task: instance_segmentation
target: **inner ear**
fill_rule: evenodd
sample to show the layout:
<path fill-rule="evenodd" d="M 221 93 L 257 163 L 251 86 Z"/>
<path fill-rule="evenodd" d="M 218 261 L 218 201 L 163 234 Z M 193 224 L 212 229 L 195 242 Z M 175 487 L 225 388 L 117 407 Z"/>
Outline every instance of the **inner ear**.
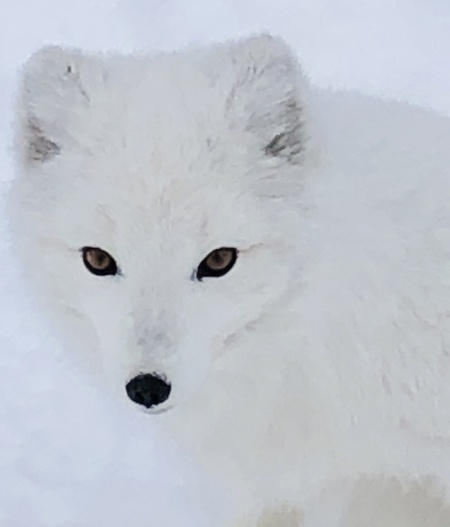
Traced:
<path fill-rule="evenodd" d="M 287 133 L 283 133 L 275 136 L 264 149 L 265 155 L 272 157 L 283 157 L 294 164 L 296 159 L 300 155 L 303 150 L 302 143 L 294 136 Z"/>
<path fill-rule="evenodd" d="M 59 154 L 61 149 L 55 142 L 46 137 L 44 133 L 36 122 L 29 118 L 26 127 L 27 125 L 27 131 L 29 138 L 27 145 L 28 149 L 27 154 L 28 161 L 45 162 Z"/>
<path fill-rule="evenodd" d="M 284 105 L 278 108 L 278 114 L 273 115 L 272 129 L 274 129 L 274 134 L 262 149 L 266 156 L 272 157 L 283 158 L 289 162 L 294 163 L 298 160 L 304 149 L 304 119 L 302 106 L 293 94 L 289 94 L 293 98 L 285 100 Z M 277 128 L 283 128 L 279 132 Z"/>

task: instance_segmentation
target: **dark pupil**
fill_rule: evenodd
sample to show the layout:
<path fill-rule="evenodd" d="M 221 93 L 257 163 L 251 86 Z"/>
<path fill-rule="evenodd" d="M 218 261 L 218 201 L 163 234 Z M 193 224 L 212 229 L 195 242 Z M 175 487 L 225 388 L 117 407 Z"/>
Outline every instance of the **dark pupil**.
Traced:
<path fill-rule="evenodd" d="M 108 258 L 105 253 L 98 252 L 96 256 L 96 266 L 100 268 L 103 268 L 107 267 L 108 263 Z"/>
<path fill-rule="evenodd" d="M 212 261 L 210 263 L 213 268 L 219 268 L 223 267 L 226 259 L 226 254 L 222 251 L 217 251 L 211 255 L 211 259 Z"/>

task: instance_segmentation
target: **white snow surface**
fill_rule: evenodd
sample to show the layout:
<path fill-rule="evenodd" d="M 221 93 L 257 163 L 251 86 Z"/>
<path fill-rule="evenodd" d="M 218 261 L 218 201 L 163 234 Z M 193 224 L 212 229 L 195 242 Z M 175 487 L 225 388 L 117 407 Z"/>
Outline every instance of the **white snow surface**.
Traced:
<path fill-rule="evenodd" d="M 154 421 L 149 417 L 119 408 L 79 369 L 74 357 L 67 357 L 29 302 L 26 288 L 21 283 L 8 247 L 8 229 L 4 217 L 0 216 L 0 340 L 0 527 L 94 527 L 205 526 L 220 526 L 221 510 L 226 510 L 226 497 L 206 480 L 195 477 L 189 459 L 176 450 L 170 439 L 160 436 Z M 275 2 L 256 0 L 0 0 L 0 215 L 3 210 L 4 196 L 13 174 L 11 155 L 11 121 L 13 117 L 13 98 L 19 66 L 34 49 L 48 42 L 81 46 L 87 49 L 117 49 L 125 51 L 148 48 L 168 49 L 194 43 L 199 44 L 264 30 L 280 34 L 295 47 L 310 78 L 317 84 L 355 89 L 368 93 L 393 97 L 427 106 L 450 115 L 450 3 L 446 0 L 282 0 Z"/>

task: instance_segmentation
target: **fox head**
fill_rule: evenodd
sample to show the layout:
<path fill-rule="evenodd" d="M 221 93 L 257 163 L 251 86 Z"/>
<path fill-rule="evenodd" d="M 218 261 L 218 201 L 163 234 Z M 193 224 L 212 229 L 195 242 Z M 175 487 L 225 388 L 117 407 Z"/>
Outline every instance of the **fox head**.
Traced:
<path fill-rule="evenodd" d="M 18 104 L 16 147 L 18 173 L 10 199 L 11 224 L 22 267 L 49 310 L 57 315 L 72 346 L 87 353 L 93 363 L 96 358 L 117 390 L 150 411 L 160 411 L 185 402 L 236 339 L 283 302 L 299 273 L 303 182 L 312 160 L 312 136 L 309 125 L 307 84 L 292 53 L 281 40 L 263 35 L 200 49 L 151 56 L 88 55 L 78 50 L 47 47 L 35 53 L 24 66 Z"/>

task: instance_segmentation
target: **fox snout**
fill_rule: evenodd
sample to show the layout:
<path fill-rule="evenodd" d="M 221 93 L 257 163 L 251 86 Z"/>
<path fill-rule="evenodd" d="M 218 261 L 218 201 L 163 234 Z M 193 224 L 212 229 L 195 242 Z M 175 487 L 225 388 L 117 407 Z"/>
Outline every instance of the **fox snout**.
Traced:
<path fill-rule="evenodd" d="M 143 406 L 148 409 L 153 408 L 168 400 L 171 390 L 171 384 L 156 374 L 143 373 L 138 375 L 129 381 L 126 385 L 126 391 L 129 398 L 135 403 Z"/>

